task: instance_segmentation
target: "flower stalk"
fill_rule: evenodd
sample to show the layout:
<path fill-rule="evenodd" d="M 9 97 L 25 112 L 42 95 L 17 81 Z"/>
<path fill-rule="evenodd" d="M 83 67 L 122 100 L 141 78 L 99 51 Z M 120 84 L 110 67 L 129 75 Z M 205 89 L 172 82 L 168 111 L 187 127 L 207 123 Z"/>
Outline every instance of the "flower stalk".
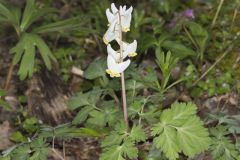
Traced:
<path fill-rule="evenodd" d="M 127 32 L 130 31 L 130 25 L 132 17 L 132 12 L 133 8 L 131 7 L 127 8 L 125 5 L 118 8 L 117 9 L 114 3 L 112 3 L 111 6 L 111 11 L 109 8 L 106 10 L 106 14 L 108 21 L 108 25 L 109 27 L 105 34 L 104 33 L 103 40 L 104 42 L 107 46 L 107 50 L 108 54 L 107 59 L 107 63 L 108 69 L 106 69 L 106 71 L 112 78 L 117 77 L 121 78 L 122 103 L 124 116 L 124 120 L 128 130 L 129 126 L 128 116 L 127 105 L 126 91 L 125 84 L 124 71 L 127 69 L 131 62 L 130 57 L 133 57 L 137 55 L 136 51 L 137 47 L 137 42 L 135 39 L 132 43 L 128 43 L 124 41 L 123 40 L 123 32 Z M 115 51 L 111 46 L 110 42 L 114 40 L 119 44 L 119 50 Z"/>
<path fill-rule="evenodd" d="M 124 72 L 124 71 L 121 74 L 121 82 L 122 98 L 122 104 L 123 106 L 124 120 L 126 124 L 128 130 L 129 127 L 128 114 L 127 106 L 126 93 L 125 83 Z M 120 62 L 123 62 L 123 46 L 122 35 L 122 31 L 123 30 L 119 29 L 119 35 L 120 41 L 119 46 L 120 44 Z M 121 28 L 121 16 L 119 11 L 118 13 L 119 19 L 119 23 L 120 27 L 118 28 Z"/>

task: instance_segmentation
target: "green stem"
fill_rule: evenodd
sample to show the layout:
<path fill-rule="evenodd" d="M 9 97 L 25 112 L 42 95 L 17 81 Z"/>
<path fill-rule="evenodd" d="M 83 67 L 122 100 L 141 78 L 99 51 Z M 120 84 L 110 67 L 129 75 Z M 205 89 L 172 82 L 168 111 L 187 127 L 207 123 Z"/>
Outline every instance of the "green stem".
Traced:
<path fill-rule="evenodd" d="M 239 7 L 235 8 L 234 13 L 232 20 L 230 29 L 232 30 L 236 17 L 238 13 L 238 8 Z"/>
<path fill-rule="evenodd" d="M 180 79 L 174 82 L 166 88 L 164 89 L 162 93 L 166 92 L 167 90 L 179 83 L 185 80 L 186 79 Z"/>
<path fill-rule="evenodd" d="M 220 0 L 220 3 L 219 4 L 216 12 L 214 18 L 212 22 L 211 27 L 212 29 L 214 27 L 217 19 L 219 15 L 219 13 L 222 7 L 224 0 Z"/>
<path fill-rule="evenodd" d="M 194 86 L 202 79 L 217 65 L 232 49 L 233 48 L 232 44 L 229 48 L 228 46 L 228 49 L 216 60 L 214 64 L 207 69 L 207 71 L 206 71 L 202 74 L 200 78 L 195 81 L 192 86 Z"/>
<path fill-rule="evenodd" d="M 124 72 L 122 72 L 121 75 L 121 80 L 122 96 L 123 108 L 124 116 L 124 120 L 126 124 L 127 128 L 127 132 L 129 128 L 128 114 L 127 107 L 126 93 L 125 84 Z M 119 27 L 120 29 L 119 30 L 120 34 L 119 32 L 120 36 L 120 44 L 119 42 L 120 48 L 120 61 L 123 62 L 123 49 L 122 34 L 121 16 L 119 12 L 118 14 L 119 16 L 119 23 L 120 27 Z"/>
<path fill-rule="evenodd" d="M 189 32 L 185 26 L 183 26 L 183 28 L 188 37 L 191 41 L 195 47 L 196 49 L 200 50 L 200 48 L 197 43 Z"/>

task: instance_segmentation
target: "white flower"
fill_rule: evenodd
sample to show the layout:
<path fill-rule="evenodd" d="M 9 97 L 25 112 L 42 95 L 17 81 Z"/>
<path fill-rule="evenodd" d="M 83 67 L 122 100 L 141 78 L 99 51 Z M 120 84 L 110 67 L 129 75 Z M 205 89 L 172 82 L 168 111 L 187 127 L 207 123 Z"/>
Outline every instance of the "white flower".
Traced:
<path fill-rule="evenodd" d="M 114 15 L 115 14 L 119 11 L 118 10 L 116 7 L 114 3 L 111 4 L 111 9 Z"/>
<path fill-rule="evenodd" d="M 116 25 L 117 24 L 119 25 L 120 24 L 120 20 L 121 20 L 121 26 L 123 32 L 131 31 L 130 30 L 130 25 L 132 17 L 132 12 L 133 8 L 132 6 L 128 9 L 126 11 L 126 6 L 120 6 L 119 9 L 119 11 L 116 7 L 114 3 L 112 3 L 111 6 L 112 13 L 109 8 L 106 10 L 106 14 L 109 24 L 110 27 L 111 25 L 114 21 L 114 20 L 118 20 L 117 21 Z M 120 14 L 121 19 L 120 18 L 119 20 L 119 15 L 117 14 Z"/>
<path fill-rule="evenodd" d="M 114 59 L 116 62 L 120 62 L 121 60 L 120 52 L 118 52 L 112 49 L 111 45 L 109 44 L 108 43 L 107 49 L 108 55 L 111 55 Z M 123 51 L 123 55 L 122 59 L 126 58 L 128 55 L 128 53 L 126 52 L 124 53 Z"/>
<path fill-rule="evenodd" d="M 118 34 L 116 32 L 116 21 L 117 23 L 116 19 L 115 21 L 111 23 L 111 24 L 106 32 L 103 37 L 103 40 L 106 45 L 113 40 L 116 39 Z"/>
<path fill-rule="evenodd" d="M 115 19 L 117 18 L 117 15 L 113 15 L 115 14 L 111 13 L 109 7 L 106 11 L 106 15 L 108 20 L 108 24 L 109 22 L 108 26 L 110 26 L 110 25 L 114 20 Z"/>
<path fill-rule="evenodd" d="M 130 60 L 127 60 L 123 62 L 119 63 L 116 62 L 114 58 L 110 55 L 108 55 L 107 60 L 108 69 L 106 71 L 110 76 L 111 77 L 120 77 L 122 72 L 130 65 Z"/>
<path fill-rule="evenodd" d="M 122 30 L 123 32 L 127 32 L 130 31 L 130 25 L 132 17 L 132 10 L 133 10 L 132 6 L 128 9 L 126 11 L 126 6 L 120 6 L 120 12 L 121 20 Z"/>
<path fill-rule="evenodd" d="M 133 57 L 137 55 L 136 51 L 137 47 L 137 42 L 135 39 L 133 42 L 129 44 L 130 43 L 123 42 L 123 55 L 128 55 L 128 57 Z"/>

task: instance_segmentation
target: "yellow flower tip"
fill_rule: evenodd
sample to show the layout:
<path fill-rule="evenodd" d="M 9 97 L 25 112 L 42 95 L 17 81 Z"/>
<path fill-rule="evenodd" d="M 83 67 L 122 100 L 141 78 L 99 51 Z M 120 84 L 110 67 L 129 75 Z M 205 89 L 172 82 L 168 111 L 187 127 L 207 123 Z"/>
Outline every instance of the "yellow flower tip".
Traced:
<path fill-rule="evenodd" d="M 128 54 L 129 57 L 133 57 L 137 56 L 137 53 L 135 52 L 131 53 Z"/>
<path fill-rule="evenodd" d="M 130 28 L 123 28 L 123 32 L 127 32 L 130 31 Z"/>
<path fill-rule="evenodd" d="M 107 26 L 109 27 L 110 26 L 110 22 Z"/>
<path fill-rule="evenodd" d="M 105 37 L 104 35 L 103 40 L 103 41 L 107 46 L 108 44 L 109 43 Z"/>
<path fill-rule="evenodd" d="M 115 77 L 120 77 L 120 73 L 115 72 L 109 69 L 107 69 L 106 72 L 107 73 L 111 76 L 110 77 L 114 78 Z"/>

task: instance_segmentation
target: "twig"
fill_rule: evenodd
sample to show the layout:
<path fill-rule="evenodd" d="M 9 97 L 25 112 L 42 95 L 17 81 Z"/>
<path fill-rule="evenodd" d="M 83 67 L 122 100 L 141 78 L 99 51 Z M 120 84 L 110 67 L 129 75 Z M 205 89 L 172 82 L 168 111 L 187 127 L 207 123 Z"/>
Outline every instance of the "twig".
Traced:
<path fill-rule="evenodd" d="M 14 65 L 13 60 L 8 71 L 7 77 L 4 88 L 6 91 L 9 87 L 9 84 L 12 78 L 12 74 L 14 69 L 15 63 Z M 16 27 L 14 27 L 15 30 L 19 39 L 20 39 L 20 37 L 21 33 L 20 28 Z"/>
<path fill-rule="evenodd" d="M 55 136 L 53 136 L 52 143 L 52 149 L 51 147 L 52 151 L 62 160 L 66 160 L 61 156 L 62 155 L 58 153 L 55 149 Z"/>
<path fill-rule="evenodd" d="M 124 76 L 124 72 L 122 72 L 121 75 L 121 81 L 122 93 L 123 109 L 124 115 L 124 119 L 127 127 L 127 131 L 129 127 L 128 116 L 127 105 L 126 96 L 125 81 Z M 119 43 L 120 47 L 120 61 L 123 62 L 123 47 L 122 36 L 122 32 L 121 17 L 120 12 L 118 12 L 119 17 L 119 21 L 120 29 L 119 28 L 120 36 L 120 45 Z"/>
<path fill-rule="evenodd" d="M 55 146 L 55 136 L 53 136 L 52 143 L 52 147 L 54 150 Z"/>
<path fill-rule="evenodd" d="M 12 78 L 12 74 L 14 69 L 14 65 L 15 66 L 13 62 L 12 62 L 9 68 L 6 81 L 5 84 L 4 88 L 6 91 L 9 87 L 10 82 Z"/>
<path fill-rule="evenodd" d="M 63 156 L 64 160 L 66 159 L 65 144 L 65 141 L 63 139 Z"/>
<path fill-rule="evenodd" d="M 52 150 L 61 160 L 65 160 L 53 147 Z"/>

